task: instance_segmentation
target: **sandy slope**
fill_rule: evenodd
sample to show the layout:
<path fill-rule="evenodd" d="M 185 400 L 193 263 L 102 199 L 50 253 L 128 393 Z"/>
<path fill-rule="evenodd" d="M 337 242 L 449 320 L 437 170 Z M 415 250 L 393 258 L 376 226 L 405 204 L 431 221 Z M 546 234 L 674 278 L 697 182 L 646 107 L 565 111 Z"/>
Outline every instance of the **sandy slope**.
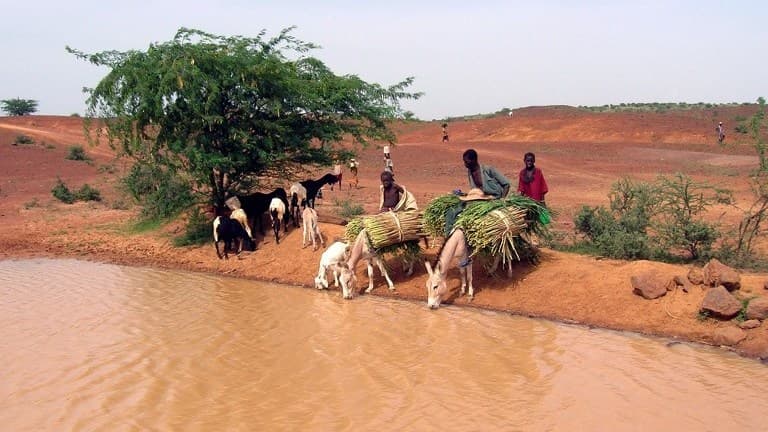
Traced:
<path fill-rule="evenodd" d="M 623 174 L 645 179 L 681 171 L 698 179 L 732 188 L 740 205 L 751 202 L 745 174 L 758 163 L 751 146 L 743 143 L 721 147 L 714 144 L 713 112 L 699 111 L 664 114 L 596 114 L 563 107 L 519 109 L 514 116 L 449 124 L 450 143 L 441 143 L 439 122 L 398 125 L 399 143 L 392 151 L 397 181 L 409 187 L 423 206 L 434 196 L 466 185 L 465 172 L 461 165 L 461 152 L 470 147 L 477 149 L 482 162 L 495 165 L 515 182 L 524 152 L 534 151 L 551 187 L 547 202 L 560 213 L 554 228 L 564 236 L 572 234 L 572 216 L 583 205 L 606 204 L 609 186 Z M 0 257 L 45 256 L 67 256 L 126 264 L 188 269 L 310 286 L 321 254 L 300 248 L 301 236 L 299 230 L 290 231 L 286 241 L 277 246 L 269 235 L 260 242 L 258 251 L 227 261 L 217 260 L 212 246 L 173 249 L 169 239 L 180 230 L 178 223 L 144 234 L 130 234 L 126 224 L 136 211 L 111 209 L 119 195 L 115 189 L 117 175 L 105 166 L 123 167 L 123 162 L 114 162 L 107 146 L 85 147 L 96 162 L 92 165 L 64 159 L 69 145 L 84 144 L 81 118 L 33 116 L 21 118 L 0 118 Z M 687 273 L 687 267 L 642 261 L 630 262 L 606 260 L 546 250 L 539 266 L 518 265 L 512 278 L 486 276 L 483 271 L 475 271 L 476 298 L 471 305 L 522 314 L 711 343 L 714 330 L 734 323 L 697 320 L 697 310 L 705 292 L 697 288 L 690 293 L 675 292 L 657 300 L 644 300 L 630 292 L 629 277 L 649 269 L 668 276 Z M 347 199 L 362 203 L 371 212 L 377 201 L 378 175 L 383 165 L 381 149 L 370 148 L 360 152 L 360 190 L 330 190 L 318 207 L 320 214 L 333 215 L 335 201 Z M 55 201 L 49 193 L 58 176 L 74 189 L 86 182 L 102 190 L 106 202 L 66 205 Z M 424 299 L 425 270 L 420 267 L 412 277 L 405 277 L 392 261 L 397 292 L 391 294 L 377 274 L 374 295 Z M 747 331 L 747 339 L 734 348 L 744 355 L 768 358 L 768 325 Z M 743 291 L 749 295 L 767 295 L 762 286 L 768 275 L 743 272 Z M 748 106 L 718 112 L 717 117 L 729 124 L 737 115 L 749 115 Z M 324 223 L 322 228 L 328 239 L 341 235 L 343 227 Z M 36 139 L 35 145 L 10 145 L 21 132 Z M 726 224 L 739 220 L 737 211 L 724 207 Z M 458 289 L 457 274 L 451 273 L 451 287 Z M 463 305 L 467 300 L 453 295 L 451 302 Z M 367 281 L 361 265 L 358 274 L 363 282 Z"/>

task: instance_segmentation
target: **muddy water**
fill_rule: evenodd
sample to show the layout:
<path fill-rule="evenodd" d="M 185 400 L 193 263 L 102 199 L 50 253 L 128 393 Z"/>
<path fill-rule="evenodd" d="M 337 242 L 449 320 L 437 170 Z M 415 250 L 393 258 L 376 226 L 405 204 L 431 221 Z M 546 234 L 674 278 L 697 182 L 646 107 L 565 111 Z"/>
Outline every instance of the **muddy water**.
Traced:
<path fill-rule="evenodd" d="M 271 430 L 591 430 L 631 431 L 640 430 L 764 430 L 767 407 L 768 367 L 713 349 L 640 337 L 452 307 L 430 312 L 421 304 L 362 297 L 343 302 L 335 291 L 330 293 L 197 274 L 132 268 L 65 260 L 0 261 L 0 429 L 10 431 L 119 430 Z"/>

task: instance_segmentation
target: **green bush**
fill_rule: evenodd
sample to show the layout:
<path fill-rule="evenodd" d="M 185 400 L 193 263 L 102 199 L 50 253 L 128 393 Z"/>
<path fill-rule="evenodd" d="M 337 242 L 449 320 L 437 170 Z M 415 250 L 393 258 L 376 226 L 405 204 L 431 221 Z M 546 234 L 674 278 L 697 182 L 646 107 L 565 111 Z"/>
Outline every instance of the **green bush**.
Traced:
<path fill-rule="evenodd" d="M 345 200 L 341 201 L 337 200 L 336 204 L 339 208 L 337 213 L 342 217 L 348 219 L 364 214 L 364 209 L 361 205 L 352 203 L 350 200 Z"/>
<path fill-rule="evenodd" d="M 740 123 L 742 124 L 738 124 L 734 129 L 737 133 L 746 134 L 749 132 L 748 128 L 746 124 Z"/>
<path fill-rule="evenodd" d="M 213 240 L 212 235 L 212 224 L 199 209 L 196 209 L 190 213 L 186 228 L 184 234 L 178 237 L 174 238 L 173 243 L 176 246 L 200 245 Z"/>
<path fill-rule="evenodd" d="M 68 148 L 68 155 L 64 158 L 70 160 L 83 161 L 87 162 L 92 160 L 85 152 L 84 148 L 79 145 L 75 145 Z"/>
<path fill-rule="evenodd" d="M 12 145 L 25 145 L 34 144 L 35 140 L 30 137 L 26 135 L 20 134 L 22 135 L 17 135 Z"/>
<path fill-rule="evenodd" d="M 84 184 L 75 194 L 75 199 L 83 201 L 101 201 L 101 197 L 100 193 L 101 192 L 87 184 Z"/>
<path fill-rule="evenodd" d="M 190 185 L 180 177 L 161 168 L 147 164 L 137 163 L 131 169 L 126 177 L 122 181 L 128 193 L 137 201 L 143 205 L 142 217 L 152 219 L 166 219 L 176 215 L 188 208 L 195 202 L 192 194 Z"/>
<path fill-rule="evenodd" d="M 65 183 L 59 178 L 57 178 L 57 182 L 51 191 L 54 197 L 65 203 L 70 204 L 74 203 L 75 199 L 75 195 L 71 192 Z"/>

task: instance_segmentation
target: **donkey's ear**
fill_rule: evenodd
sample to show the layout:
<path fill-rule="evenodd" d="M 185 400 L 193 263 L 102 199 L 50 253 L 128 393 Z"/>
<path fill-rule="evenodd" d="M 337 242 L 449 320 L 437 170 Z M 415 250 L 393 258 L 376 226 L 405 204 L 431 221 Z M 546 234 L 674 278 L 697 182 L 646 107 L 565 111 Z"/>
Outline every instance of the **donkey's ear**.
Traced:
<path fill-rule="evenodd" d="M 441 263 L 442 262 L 438 261 L 435 266 L 434 272 L 437 273 L 441 273 Z"/>
<path fill-rule="evenodd" d="M 433 275 L 433 271 L 430 263 L 428 262 L 430 261 L 425 261 L 424 263 L 428 274 L 431 276 Z"/>

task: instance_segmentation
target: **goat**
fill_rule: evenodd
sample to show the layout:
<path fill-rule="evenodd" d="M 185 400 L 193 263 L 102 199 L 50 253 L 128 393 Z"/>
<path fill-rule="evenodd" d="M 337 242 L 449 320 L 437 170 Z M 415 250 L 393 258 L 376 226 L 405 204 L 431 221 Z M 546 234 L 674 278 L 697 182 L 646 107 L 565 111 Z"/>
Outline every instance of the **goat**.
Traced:
<path fill-rule="evenodd" d="M 217 216 L 213 221 L 213 234 L 216 251 L 219 259 L 228 259 L 228 250 L 232 248 L 234 241 L 238 241 L 238 246 L 235 250 L 238 255 L 242 248 L 244 240 L 248 235 L 239 222 L 227 216 Z M 219 249 L 219 241 L 223 241 L 224 245 L 223 256 Z"/>
<path fill-rule="evenodd" d="M 318 226 L 318 217 L 317 212 L 312 208 L 306 206 L 302 213 L 303 227 L 302 248 L 306 247 L 308 243 L 308 237 L 311 237 L 311 241 L 313 246 L 313 251 L 317 251 L 316 239 L 319 238 L 322 247 L 325 247 L 324 240 Z"/>
<path fill-rule="evenodd" d="M 283 226 L 284 226 L 284 232 L 287 233 L 287 220 L 285 220 L 286 214 L 286 206 L 284 202 L 279 198 L 273 198 L 269 205 L 269 211 L 271 219 L 273 232 L 274 232 L 275 236 L 276 243 L 279 244 L 279 235 L 281 220 L 284 220 Z"/>
<path fill-rule="evenodd" d="M 290 206 L 291 216 L 293 219 L 295 227 L 298 227 L 300 222 L 301 216 L 301 212 L 300 207 L 306 206 L 307 192 L 306 188 L 299 183 L 294 183 L 289 187 Z"/>
<path fill-rule="evenodd" d="M 264 236 L 265 232 L 263 222 L 263 214 L 268 211 L 273 198 L 279 198 L 284 204 L 285 208 L 288 208 L 288 201 L 286 191 L 282 188 L 278 188 L 267 194 L 258 192 L 248 195 L 236 195 L 237 200 L 241 205 L 236 206 L 233 199 L 227 200 L 227 205 L 231 208 L 242 208 L 246 214 L 254 219 L 254 228 L 257 221 L 261 235 Z M 290 215 L 286 212 L 284 217 L 288 218 Z"/>
<path fill-rule="evenodd" d="M 300 184 L 306 188 L 306 193 L 307 205 L 312 208 L 316 207 L 315 206 L 315 199 L 317 195 L 318 191 L 323 185 L 328 184 L 333 184 L 338 181 L 338 177 L 334 174 L 328 173 L 319 179 L 315 180 L 310 179 L 306 180 L 300 182 Z"/>
<path fill-rule="evenodd" d="M 237 221 L 244 228 L 248 235 L 243 241 L 242 249 L 249 251 L 253 251 L 255 248 L 255 243 L 253 239 L 252 232 L 249 224 L 247 215 L 241 207 L 232 211 L 230 215 L 230 218 Z"/>
<path fill-rule="evenodd" d="M 459 263 L 466 262 L 465 266 L 459 265 L 461 276 L 461 294 L 463 295 L 467 286 L 469 287 L 469 298 L 472 299 L 474 295 L 473 279 L 472 274 L 472 264 L 467 246 L 465 235 L 461 229 L 455 229 L 444 243 L 438 255 L 437 261 L 433 270 L 429 262 L 425 260 L 425 266 L 429 276 L 426 282 L 427 293 L 428 297 L 428 307 L 432 309 L 437 309 L 440 305 L 443 298 L 447 295 L 448 291 L 446 280 L 447 273 L 451 262 L 454 258 L 460 259 Z"/>
<path fill-rule="evenodd" d="M 350 249 L 349 245 L 345 243 L 337 241 L 330 245 L 322 254 L 317 275 L 314 280 L 316 288 L 320 290 L 329 288 L 329 283 L 327 279 L 327 271 L 332 269 L 334 276 L 334 284 L 337 288 L 341 284 L 343 298 L 348 299 L 352 298 L 356 282 L 356 277 L 353 271 L 349 270 L 346 265 L 346 261 L 349 255 Z"/>

